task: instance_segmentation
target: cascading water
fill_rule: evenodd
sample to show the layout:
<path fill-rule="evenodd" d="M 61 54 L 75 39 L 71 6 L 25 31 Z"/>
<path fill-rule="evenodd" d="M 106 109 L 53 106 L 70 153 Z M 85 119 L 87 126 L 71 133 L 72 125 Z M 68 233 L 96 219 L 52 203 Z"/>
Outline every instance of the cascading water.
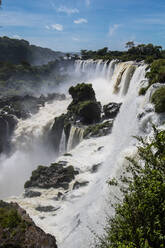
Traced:
<path fill-rule="evenodd" d="M 43 107 L 41 107 L 38 113 L 25 120 L 20 119 L 19 121 L 12 140 L 12 144 L 14 152 L 10 157 L 6 158 L 6 156 L 1 156 L 0 171 L 0 198 L 5 197 L 11 195 L 15 195 L 20 194 L 23 190 L 23 186 L 25 182 L 30 176 L 32 171 L 40 164 L 49 164 L 52 160 L 52 162 L 57 158 L 54 154 L 53 150 L 51 150 L 49 144 L 46 143 L 46 139 L 45 135 L 53 122 L 55 117 L 65 112 L 69 103 L 70 103 L 70 98 L 62 101 L 54 101 L 53 103 L 47 104 Z"/>
<path fill-rule="evenodd" d="M 67 151 L 69 151 L 74 148 L 83 140 L 83 137 L 84 129 L 79 127 L 73 126 L 71 128 L 69 137 L 67 147 Z"/>
<path fill-rule="evenodd" d="M 143 134 L 142 125 L 141 123 L 144 117 L 140 122 L 137 117 L 144 107 L 142 103 L 146 101 L 144 97 L 139 97 L 138 93 L 141 82 L 145 79 L 145 66 L 135 64 L 132 62 L 118 63 L 115 61 L 108 62 L 87 60 L 89 61 L 76 61 L 75 68 L 75 74 L 81 76 L 83 81 L 84 73 L 87 82 L 91 82 L 96 93 L 96 98 L 103 104 L 111 102 L 123 102 L 120 111 L 114 122 L 112 133 L 109 135 L 97 138 L 93 138 L 82 140 L 82 131 L 79 127 L 72 126 L 68 143 L 69 156 L 64 155 L 58 158 L 58 161 L 64 161 L 73 166 L 80 172 L 71 183 L 69 188 L 66 192 L 63 188 L 57 189 L 36 189 L 42 193 L 40 197 L 28 199 L 23 197 L 23 195 L 16 198 L 12 198 L 12 201 L 17 201 L 22 207 L 26 209 L 37 225 L 46 231 L 54 235 L 57 239 L 59 248 L 68 248 L 66 247 L 78 248 L 91 247 L 91 243 L 93 236 L 91 230 L 99 234 L 103 231 L 103 226 L 105 223 L 105 212 L 112 214 L 114 209 L 107 209 L 107 198 L 113 199 L 114 192 L 109 191 L 106 181 L 111 177 L 118 175 L 122 169 L 123 161 L 125 155 L 130 155 L 136 151 L 135 141 L 131 136 L 136 135 Z M 53 212 L 38 212 L 35 207 L 40 206 L 52 206 L 59 210 Z M 78 182 L 86 186 L 74 189 L 74 184 Z M 64 147 L 66 137 L 62 136 L 60 147 Z M 81 143 L 73 149 L 76 138 Z M 63 197 L 57 200 L 57 198 L 59 191 Z"/>

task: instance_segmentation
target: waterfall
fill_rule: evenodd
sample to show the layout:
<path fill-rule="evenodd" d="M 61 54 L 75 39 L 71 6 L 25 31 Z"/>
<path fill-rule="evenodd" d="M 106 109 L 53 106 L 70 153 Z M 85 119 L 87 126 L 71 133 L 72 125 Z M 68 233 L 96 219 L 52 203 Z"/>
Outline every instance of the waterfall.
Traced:
<path fill-rule="evenodd" d="M 113 210 L 107 202 L 108 198 L 113 202 L 114 196 L 118 196 L 116 191 L 110 191 L 106 182 L 109 178 L 120 175 L 124 162 L 124 157 L 134 154 L 136 150 L 136 142 L 132 136 L 140 135 L 144 135 L 144 131 L 141 127 L 141 123 L 137 117 L 147 103 L 145 103 L 146 99 L 142 96 L 138 96 L 139 88 L 143 80 L 145 80 L 145 66 L 141 64 L 138 65 L 132 62 L 119 63 L 115 61 L 109 62 L 88 60 L 86 61 L 79 60 L 75 62 L 75 72 L 81 76 L 86 75 L 87 82 L 91 82 L 96 93 L 96 98 L 103 104 L 111 102 L 122 102 L 122 105 L 113 125 L 112 133 L 102 137 L 83 140 L 83 129 L 74 125 L 71 128 L 67 148 L 70 156 L 62 155 L 55 161 L 65 161 L 68 165 L 72 165 L 80 172 L 71 183 L 69 189 L 66 191 L 62 189 L 36 189 L 42 193 L 42 196 L 35 199 L 28 199 L 21 196 L 16 198 L 12 197 L 10 200 L 18 202 L 22 207 L 26 209 L 37 225 L 41 227 L 44 231 L 53 235 L 57 238 L 59 248 L 68 248 L 66 247 L 78 248 L 91 247 L 91 243 L 93 236 L 91 230 L 98 234 L 102 233 L 107 211 L 109 215 L 113 215 Z M 57 209 L 55 212 L 37 212 L 36 208 L 38 205 L 45 206 L 50 205 Z M 76 182 L 87 182 L 86 186 L 75 189 L 73 187 Z M 55 200 L 59 192 L 63 194 L 63 199 Z M 64 147 L 65 141 L 63 134 L 62 137 L 60 147 Z M 13 170 L 19 171 L 20 168 L 13 165 Z M 28 130 L 24 129 L 24 132 L 30 134 Z M 99 168 L 95 172 L 93 168 Z M 42 156 L 42 150 L 39 154 Z"/>
<path fill-rule="evenodd" d="M 80 127 L 75 127 L 77 126 L 72 125 L 70 132 L 70 133 L 67 146 L 67 151 L 69 151 L 74 148 L 83 140 L 83 137 L 84 129 Z"/>
<path fill-rule="evenodd" d="M 110 81 L 112 77 L 115 67 L 116 63 L 116 60 L 112 60 L 109 64 L 107 70 L 107 80 Z"/>
<path fill-rule="evenodd" d="M 59 147 L 59 155 L 61 155 L 65 153 L 66 142 L 66 138 L 65 133 L 63 128 L 62 135 Z"/>
<path fill-rule="evenodd" d="M 98 60 L 94 60 L 91 59 L 87 60 L 76 60 L 75 63 L 75 72 L 79 74 L 84 73 L 86 74 L 86 78 L 88 79 L 101 77 L 105 79 L 110 80 L 112 76 L 115 66 L 116 62 L 117 64 L 116 60 L 113 60 L 108 64 L 109 61 Z"/>
<path fill-rule="evenodd" d="M 12 141 L 13 154 L 9 157 L 2 156 L 0 163 L 0 198 L 5 197 L 14 194 L 19 195 L 23 190 L 25 181 L 30 177 L 32 171 L 40 164 L 48 164 L 56 159 L 56 155 L 49 145 L 46 134 L 48 133 L 48 131 L 53 123 L 55 117 L 60 115 L 66 111 L 67 107 L 70 102 L 70 98 L 65 100 L 59 101 L 57 100 L 52 103 L 46 103 L 45 106 L 40 107 L 39 112 L 33 115 L 29 118 L 25 120 L 20 119 L 17 125 Z"/>

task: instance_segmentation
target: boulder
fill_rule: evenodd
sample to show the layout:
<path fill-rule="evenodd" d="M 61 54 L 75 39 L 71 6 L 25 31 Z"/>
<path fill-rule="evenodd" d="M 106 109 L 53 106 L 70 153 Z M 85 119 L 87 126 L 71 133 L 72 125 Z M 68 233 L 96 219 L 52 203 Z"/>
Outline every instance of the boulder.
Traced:
<path fill-rule="evenodd" d="M 35 225 L 35 224 L 26 212 L 26 211 L 21 208 L 18 204 L 14 203 L 6 203 L 2 201 L 0 201 L 0 247 L 5 248 L 9 247 L 22 248 L 22 247 L 27 248 L 57 248 L 56 241 L 55 237 L 49 234 L 47 234 L 41 229 Z"/>
<path fill-rule="evenodd" d="M 78 174 L 78 171 L 75 171 L 72 165 L 65 167 L 67 166 L 60 164 L 62 163 L 53 163 L 55 164 L 50 164 L 52 165 L 48 167 L 44 166 L 40 166 L 35 170 L 32 173 L 32 175 L 29 181 L 26 182 L 24 187 L 27 188 L 34 187 L 43 188 L 47 189 L 52 187 L 53 188 L 58 188 L 62 187 L 64 189 L 68 189 L 69 187 L 69 183 L 76 177 L 74 176 Z"/>
<path fill-rule="evenodd" d="M 103 110 L 104 114 L 103 119 L 109 119 L 113 118 L 112 119 L 116 117 L 119 111 L 122 104 L 123 103 L 117 103 L 111 102 L 113 103 L 110 103 L 106 105 L 103 106 Z"/>

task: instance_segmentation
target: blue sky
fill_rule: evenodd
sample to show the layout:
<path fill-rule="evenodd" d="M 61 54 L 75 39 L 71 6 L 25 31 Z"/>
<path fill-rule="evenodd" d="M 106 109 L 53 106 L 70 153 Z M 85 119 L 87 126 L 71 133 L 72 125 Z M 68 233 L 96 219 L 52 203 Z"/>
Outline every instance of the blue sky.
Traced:
<path fill-rule="evenodd" d="M 123 50 L 126 42 L 132 40 L 137 43 L 152 43 L 156 45 L 161 45 L 165 48 L 165 0 L 2 0 L 3 4 L 0 13 L 0 36 L 7 36 L 17 38 L 25 39 L 34 44 L 44 47 L 48 47 L 54 50 L 58 50 L 66 52 L 74 52 L 79 51 L 82 49 L 90 49 L 95 50 L 107 46 L 112 50 Z"/>

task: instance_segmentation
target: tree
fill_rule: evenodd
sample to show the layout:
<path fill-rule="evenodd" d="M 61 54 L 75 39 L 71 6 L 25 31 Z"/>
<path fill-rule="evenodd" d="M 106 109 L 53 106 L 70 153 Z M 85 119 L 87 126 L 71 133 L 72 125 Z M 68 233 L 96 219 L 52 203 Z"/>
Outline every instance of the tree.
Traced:
<path fill-rule="evenodd" d="M 125 45 L 125 47 L 129 49 L 134 47 L 135 46 L 134 41 L 128 41 Z"/>
<path fill-rule="evenodd" d="M 124 198 L 122 204 L 117 204 L 115 211 L 115 216 L 110 219 L 106 228 L 106 234 L 100 240 L 100 244 L 96 247 L 103 248 L 164 248 L 165 240 L 165 163 L 165 131 L 158 131 L 154 126 L 154 137 L 147 143 L 142 137 L 137 137 L 140 143 L 138 150 L 137 159 L 127 158 L 130 163 L 127 168 L 128 176 L 122 176 L 120 183 L 121 189 L 124 194 Z M 115 186 L 117 183 L 114 178 L 110 183 Z"/>

